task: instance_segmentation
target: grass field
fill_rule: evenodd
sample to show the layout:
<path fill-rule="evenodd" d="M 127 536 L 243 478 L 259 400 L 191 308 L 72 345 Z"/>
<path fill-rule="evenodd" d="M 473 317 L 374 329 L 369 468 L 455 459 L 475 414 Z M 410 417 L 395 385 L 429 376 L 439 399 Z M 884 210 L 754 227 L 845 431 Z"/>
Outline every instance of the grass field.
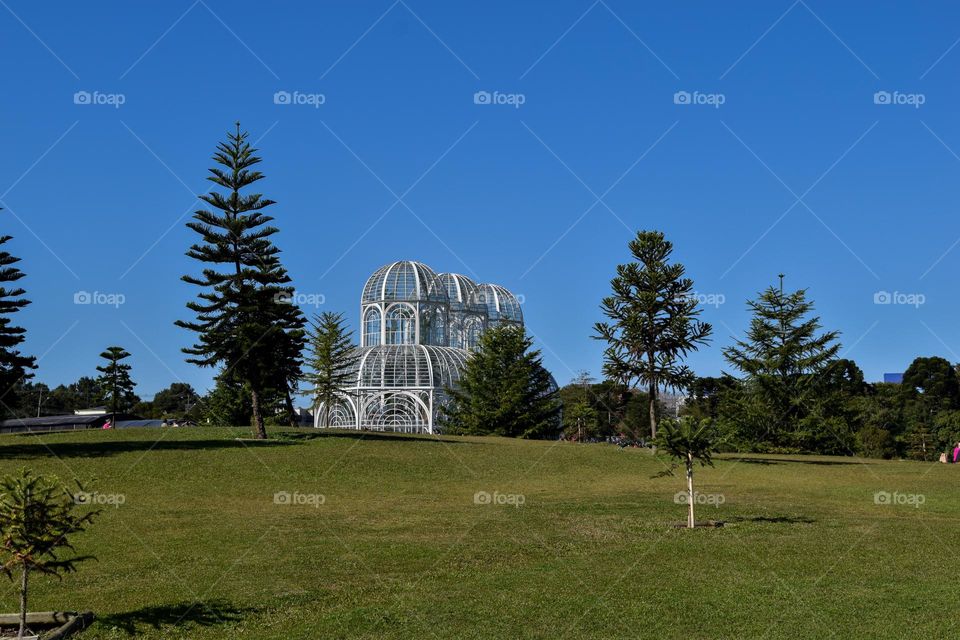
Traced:
<path fill-rule="evenodd" d="M 69 478 L 92 479 L 102 501 L 118 495 L 90 531 L 76 538 L 77 551 L 99 557 L 62 582 L 38 578 L 31 610 L 92 609 L 99 620 L 82 638 L 431 638 L 542 637 L 758 638 L 955 637 L 960 633 L 960 588 L 956 556 L 960 547 L 960 467 L 923 463 L 816 457 L 726 457 L 696 476 L 703 499 L 724 504 L 699 506 L 698 518 L 727 520 L 723 529 L 674 529 L 685 517 L 685 506 L 674 503 L 682 478 L 650 478 L 664 466 L 647 452 L 606 446 L 480 438 L 435 438 L 334 432 L 281 432 L 278 443 L 243 443 L 233 439 L 247 430 L 135 430 L 0 437 L 0 470 L 7 473 L 23 466 Z M 14 584 L 0 583 L 0 611 L 16 611 Z M 480 490 L 507 504 L 475 504 Z M 877 491 L 897 492 L 889 504 L 875 504 Z M 288 492 L 298 504 L 275 504 L 277 492 Z"/>

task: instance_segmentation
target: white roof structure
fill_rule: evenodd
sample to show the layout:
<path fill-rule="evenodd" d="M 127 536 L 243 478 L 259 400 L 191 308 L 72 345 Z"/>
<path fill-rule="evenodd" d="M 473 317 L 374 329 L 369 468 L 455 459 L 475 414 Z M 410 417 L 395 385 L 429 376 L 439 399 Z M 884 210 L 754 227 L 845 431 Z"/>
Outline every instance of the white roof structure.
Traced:
<path fill-rule="evenodd" d="M 351 376 L 352 382 L 335 406 L 314 408 L 315 426 L 324 427 L 435 433 L 439 408 L 449 400 L 447 390 L 457 384 L 464 366 L 484 330 L 503 324 L 524 325 L 519 299 L 502 286 L 491 284 L 478 285 L 466 276 L 452 273 L 439 274 L 422 262 L 398 261 L 380 267 L 366 281 L 361 296 L 360 356 Z"/>

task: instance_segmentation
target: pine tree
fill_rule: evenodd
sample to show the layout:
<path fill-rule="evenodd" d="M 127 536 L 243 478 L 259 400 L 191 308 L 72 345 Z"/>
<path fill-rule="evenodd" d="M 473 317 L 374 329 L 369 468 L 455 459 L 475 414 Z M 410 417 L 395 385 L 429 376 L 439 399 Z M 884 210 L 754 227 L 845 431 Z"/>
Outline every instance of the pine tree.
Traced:
<path fill-rule="evenodd" d="M 274 357 L 269 364 L 273 370 L 273 391 L 286 416 L 289 427 L 298 426 L 299 420 L 294 407 L 293 397 L 298 394 L 299 383 L 302 378 L 303 352 L 306 342 L 306 319 L 300 308 L 293 304 L 289 288 L 283 288 L 282 292 L 277 294 L 270 308 L 273 316 L 272 324 L 282 330 L 271 333 L 272 337 L 276 342 L 273 346 Z M 264 268 L 272 270 L 277 281 L 290 282 L 286 271 L 274 255 L 267 263 Z"/>
<path fill-rule="evenodd" d="M 234 378 L 225 370 L 215 377 L 215 386 L 200 401 L 200 417 L 204 424 L 215 426 L 234 426 L 250 422 L 250 408 L 251 404 L 248 390 L 244 384 Z"/>
<path fill-rule="evenodd" d="M 823 374 L 836 358 L 841 345 L 837 341 L 839 334 L 833 331 L 820 333 L 819 316 L 808 317 L 813 310 L 813 303 L 806 299 L 806 290 L 802 289 L 788 294 L 783 291 L 783 277 L 781 273 L 779 287 L 771 286 L 747 304 L 754 315 L 745 339 L 724 350 L 725 359 L 745 376 L 744 385 L 744 421 L 750 424 L 751 438 L 765 440 L 778 446 L 801 446 L 810 435 L 803 432 L 803 421 L 810 412 L 810 402 L 825 383 Z"/>
<path fill-rule="evenodd" d="M 130 377 L 131 365 L 122 362 L 132 354 L 118 346 L 110 346 L 99 356 L 106 360 L 106 364 L 95 367 L 101 374 L 97 380 L 100 391 L 101 400 L 108 403 L 108 408 L 114 421 L 118 413 L 126 412 L 139 400 L 134 393 L 135 384 Z"/>
<path fill-rule="evenodd" d="M 349 385 L 356 380 L 354 368 L 359 358 L 359 353 L 353 344 L 352 332 L 348 330 L 342 313 L 325 312 L 313 318 L 308 331 L 308 353 L 307 364 L 309 371 L 304 377 L 304 381 L 311 387 L 305 393 L 311 397 L 313 405 L 318 410 L 323 406 L 323 412 L 319 417 L 319 424 L 329 425 L 329 408 L 340 399 Z"/>
<path fill-rule="evenodd" d="M 521 327 L 502 326 L 486 330 L 480 338 L 478 349 L 467 361 L 456 387 L 449 390 L 450 402 L 443 410 L 442 422 L 451 432 L 475 435 L 496 435 L 513 437 L 538 438 L 554 436 L 559 430 L 561 406 L 555 384 L 543 365 L 540 351 L 532 349 L 532 340 Z"/>
<path fill-rule="evenodd" d="M 179 321 L 175 324 L 200 334 L 194 347 L 184 349 L 189 362 L 203 366 L 221 366 L 234 379 L 242 382 L 250 396 L 254 437 L 262 439 L 267 437 L 263 415 L 264 404 L 271 391 L 280 392 L 299 371 L 296 331 L 303 326 L 302 312 L 288 302 L 294 296 L 289 277 L 278 261 L 279 250 L 270 239 L 279 230 L 269 224 L 273 219 L 262 211 L 275 203 L 258 193 L 241 194 L 244 190 L 265 177 L 253 167 L 261 161 L 237 123 L 236 131 L 218 146 L 213 158 L 219 166 L 211 168 L 208 180 L 225 189 L 226 193 L 214 191 L 200 197 L 215 211 L 198 210 L 187 226 L 202 238 L 186 254 L 205 265 L 200 276 L 185 275 L 182 279 L 203 289 L 197 300 L 186 304 L 196 315 L 196 321 Z"/>
<path fill-rule="evenodd" d="M 595 325 L 595 338 L 605 340 L 608 345 L 604 353 L 604 373 L 609 378 L 630 388 L 640 384 L 646 385 L 651 438 L 656 438 L 658 418 L 657 413 L 658 393 L 661 387 L 680 391 L 690 385 L 696 376 L 683 362 L 688 353 L 709 341 L 712 326 L 696 319 L 700 312 L 693 288 L 693 281 L 685 276 L 685 266 L 670 262 L 673 246 L 660 231 L 642 231 L 627 245 L 636 261 L 617 266 L 617 276 L 611 281 L 612 295 L 603 299 L 601 309 L 610 322 L 600 322 Z"/>
<path fill-rule="evenodd" d="M 0 248 L 0 401 L 5 409 L 3 413 L 13 417 L 14 409 L 19 404 L 16 395 L 18 383 L 33 377 L 32 370 L 36 368 L 35 357 L 23 356 L 17 347 L 25 341 L 25 329 L 12 324 L 10 316 L 31 303 L 23 297 L 25 289 L 15 286 L 9 289 L 5 284 L 17 282 L 26 275 L 15 265 L 21 260 Z M 0 236 L 0 245 L 5 244 L 13 238 L 8 235 Z"/>
<path fill-rule="evenodd" d="M 18 638 L 24 638 L 26 631 L 29 584 L 29 574 L 34 573 L 62 578 L 63 574 L 76 572 L 76 564 L 89 559 L 93 556 L 62 557 L 65 551 L 74 551 L 70 541 L 76 533 L 83 532 L 101 511 L 97 510 L 80 515 L 76 513 L 77 506 L 82 502 L 81 497 L 87 494 L 80 485 L 77 494 L 71 494 L 55 476 L 34 475 L 30 470 L 22 469 L 18 475 L 7 475 L 0 479 L 0 572 L 15 580 L 15 572 L 19 572 L 20 609 Z"/>

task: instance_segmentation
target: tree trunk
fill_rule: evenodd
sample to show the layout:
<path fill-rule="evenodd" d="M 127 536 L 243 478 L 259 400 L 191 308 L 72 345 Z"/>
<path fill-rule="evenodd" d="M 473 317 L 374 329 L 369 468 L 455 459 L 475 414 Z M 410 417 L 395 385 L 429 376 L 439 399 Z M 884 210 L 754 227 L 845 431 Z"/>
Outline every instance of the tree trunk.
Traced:
<path fill-rule="evenodd" d="M 657 434 L 657 422 L 656 413 L 657 391 L 656 384 L 652 382 L 649 387 L 648 398 L 648 405 L 651 435 L 651 439 L 655 441 Z"/>
<path fill-rule="evenodd" d="M 688 453 L 686 461 L 686 473 L 688 488 L 688 502 L 689 506 L 688 521 L 688 528 L 695 528 L 694 505 L 693 472 L 693 458 L 691 453 Z"/>
<path fill-rule="evenodd" d="M 251 388 L 252 418 L 254 433 L 254 437 L 257 439 L 266 439 L 267 435 L 260 405 L 259 393 L 257 389 Z"/>
<path fill-rule="evenodd" d="M 28 578 L 28 569 L 25 563 L 22 569 L 22 573 L 20 593 L 20 622 L 18 635 L 18 639 L 23 639 L 26 630 L 27 608 Z"/>
<path fill-rule="evenodd" d="M 288 414 L 288 422 L 290 427 L 299 427 L 299 421 L 289 389 L 286 390 L 286 407 Z"/>

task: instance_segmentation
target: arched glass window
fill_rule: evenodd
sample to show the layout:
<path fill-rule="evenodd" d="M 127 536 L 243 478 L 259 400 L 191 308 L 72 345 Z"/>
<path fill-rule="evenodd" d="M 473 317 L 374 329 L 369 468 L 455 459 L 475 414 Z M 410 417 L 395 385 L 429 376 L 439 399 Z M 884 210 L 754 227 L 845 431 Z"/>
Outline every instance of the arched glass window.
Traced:
<path fill-rule="evenodd" d="M 415 344 L 415 313 L 408 305 L 396 305 L 387 312 L 386 323 L 386 344 Z"/>
<path fill-rule="evenodd" d="M 482 333 L 482 322 L 477 318 L 467 318 L 466 323 L 465 348 L 469 350 L 474 350 L 478 347 L 481 333 Z"/>
<path fill-rule="evenodd" d="M 421 311 L 421 322 L 420 327 L 421 343 L 430 345 L 443 346 L 447 346 L 446 335 L 446 320 L 445 315 L 440 308 L 435 308 L 427 307 Z"/>
<path fill-rule="evenodd" d="M 376 346 L 380 344 L 381 330 L 381 315 L 379 309 L 375 308 L 369 308 L 364 315 L 363 328 L 363 344 L 366 346 Z"/>
<path fill-rule="evenodd" d="M 442 309 L 438 308 L 434 312 L 435 319 L 434 324 L 435 338 L 432 344 L 445 346 L 447 343 L 446 335 L 447 329 L 446 317 Z"/>
<path fill-rule="evenodd" d="M 465 348 L 465 329 L 462 314 L 451 312 L 450 322 L 448 329 L 448 346 L 461 349 Z"/>

